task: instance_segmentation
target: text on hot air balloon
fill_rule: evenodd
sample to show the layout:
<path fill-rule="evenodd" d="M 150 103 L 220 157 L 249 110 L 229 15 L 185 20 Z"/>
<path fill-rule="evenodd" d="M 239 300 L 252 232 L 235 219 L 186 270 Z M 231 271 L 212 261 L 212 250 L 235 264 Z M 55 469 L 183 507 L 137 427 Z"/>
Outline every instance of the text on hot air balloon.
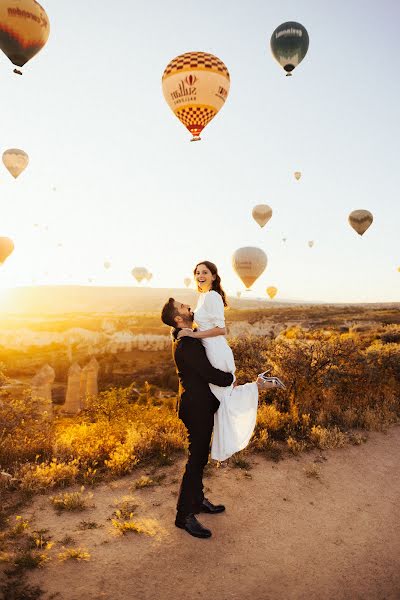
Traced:
<path fill-rule="evenodd" d="M 228 91 L 224 88 L 222 86 L 218 86 L 218 90 L 216 94 L 218 97 L 224 101 L 225 101 L 228 95 Z"/>
<path fill-rule="evenodd" d="M 301 29 L 289 28 L 275 33 L 275 38 L 277 39 L 283 36 L 291 35 L 295 35 L 299 37 L 302 37 L 303 33 Z"/>
<path fill-rule="evenodd" d="M 19 9 L 20 8 L 8 8 L 8 15 L 12 17 L 16 16 L 17 17 L 21 17 L 27 19 L 31 19 L 36 22 L 40 24 L 42 27 L 47 28 L 48 26 L 47 20 L 42 16 L 44 15 L 39 16 L 32 13 L 28 11 Z"/>
<path fill-rule="evenodd" d="M 176 103 L 191 100 L 195 100 L 197 91 L 196 87 L 192 85 L 185 85 L 185 80 L 182 80 L 179 84 L 178 89 L 172 92 L 171 95 L 172 100 Z M 195 81 L 198 79 L 193 76 L 186 77 L 186 81 Z"/>

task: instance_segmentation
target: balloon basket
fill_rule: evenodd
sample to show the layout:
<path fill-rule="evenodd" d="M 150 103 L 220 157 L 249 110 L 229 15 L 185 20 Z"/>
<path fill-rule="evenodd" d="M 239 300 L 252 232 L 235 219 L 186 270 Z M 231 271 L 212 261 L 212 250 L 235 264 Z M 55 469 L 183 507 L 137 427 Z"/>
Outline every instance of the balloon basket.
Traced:
<path fill-rule="evenodd" d="M 14 69 L 13 71 L 15 74 L 22 75 L 23 73 L 18 69 Z"/>
<path fill-rule="evenodd" d="M 286 77 L 289 77 L 293 75 L 291 74 L 293 73 L 289 72 L 287 74 L 286 72 Z"/>
<path fill-rule="evenodd" d="M 192 139 L 190 140 L 191 142 L 200 141 L 201 139 L 202 138 L 198 135 L 193 135 Z"/>

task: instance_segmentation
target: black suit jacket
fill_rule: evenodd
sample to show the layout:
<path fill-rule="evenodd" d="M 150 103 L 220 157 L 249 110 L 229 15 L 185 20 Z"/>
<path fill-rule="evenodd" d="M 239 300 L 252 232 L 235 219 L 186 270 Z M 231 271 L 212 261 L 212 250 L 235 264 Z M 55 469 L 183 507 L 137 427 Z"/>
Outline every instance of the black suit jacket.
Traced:
<path fill-rule="evenodd" d="M 213 367 L 207 358 L 204 346 L 200 340 L 192 337 L 186 336 L 178 340 L 176 336 L 181 329 L 175 329 L 172 335 L 173 341 L 172 348 L 172 352 L 179 379 L 179 399 L 177 405 L 177 409 L 178 415 L 182 406 L 194 416 L 200 416 L 202 413 L 211 411 L 213 413 L 218 409 L 220 402 L 212 393 L 208 384 L 212 383 L 219 386 L 224 387 L 230 386 L 234 380 L 233 374 L 222 371 Z"/>

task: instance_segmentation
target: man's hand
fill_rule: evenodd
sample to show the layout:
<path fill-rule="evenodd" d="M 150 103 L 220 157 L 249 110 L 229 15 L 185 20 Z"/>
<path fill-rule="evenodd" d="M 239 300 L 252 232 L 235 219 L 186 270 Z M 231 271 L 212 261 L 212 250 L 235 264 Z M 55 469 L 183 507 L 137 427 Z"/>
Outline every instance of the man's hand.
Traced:
<path fill-rule="evenodd" d="M 192 329 L 188 328 L 183 328 L 178 334 L 177 339 L 181 339 L 181 338 L 186 336 L 191 337 L 195 337 L 194 333 L 195 333 Z"/>

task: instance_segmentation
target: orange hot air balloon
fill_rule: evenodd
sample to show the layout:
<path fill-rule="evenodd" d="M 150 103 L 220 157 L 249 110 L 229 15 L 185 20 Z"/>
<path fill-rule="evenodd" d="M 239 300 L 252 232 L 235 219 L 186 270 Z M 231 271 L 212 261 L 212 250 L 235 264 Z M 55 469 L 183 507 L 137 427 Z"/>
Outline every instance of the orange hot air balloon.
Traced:
<path fill-rule="evenodd" d="M 367 210 L 362 209 L 358 209 L 351 212 L 348 218 L 349 223 L 354 230 L 361 236 L 365 233 L 372 223 L 373 221 L 373 216 L 371 212 Z"/>
<path fill-rule="evenodd" d="M 142 267 L 136 267 L 132 269 L 131 273 L 138 283 L 140 283 L 145 279 L 146 279 L 148 274 L 148 270 L 146 268 Z"/>
<path fill-rule="evenodd" d="M 10 256 L 14 249 L 14 244 L 13 242 L 10 238 L 6 237 L 0 237 L 0 265 L 4 263 L 6 259 Z"/>
<path fill-rule="evenodd" d="M 275 297 L 278 291 L 277 287 L 271 286 L 266 289 L 267 293 L 271 300 Z"/>
<path fill-rule="evenodd" d="M 0 48 L 14 65 L 22 67 L 42 49 L 46 43 L 48 39 L 50 31 L 49 19 L 43 7 L 35 0 L 0 0 Z M 21 74 L 19 70 L 15 68 L 14 72 Z"/>
<path fill-rule="evenodd" d="M 248 290 L 253 284 L 264 271 L 268 261 L 265 252 L 259 248 L 255 247 L 242 247 L 235 251 L 232 258 L 232 264 L 233 268 Z"/>
<path fill-rule="evenodd" d="M 9 149 L 4 152 L 2 157 L 3 163 L 11 175 L 16 178 L 25 170 L 28 165 L 29 161 L 29 156 L 25 151 L 18 149 L 12 148 L 14 149 Z"/>
<path fill-rule="evenodd" d="M 272 216 L 272 208 L 265 204 L 260 205 L 256 205 L 252 211 L 252 215 L 254 219 L 260 226 L 260 227 L 264 227 L 271 218 Z"/>
<path fill-rule="evenodd" d="M 217 56 L 203 52 L 188 52 L 173 59 L 167 66 L 162 77 L 162 88 L 165 99 L 171 109 L 177 117 L 185 126 L 193 136 L 192 141 L 200 140 L 200 133 L 215 116 L 224 104 L 229 92 L 230 82 L 230 77 L 227 67 Z"/>

